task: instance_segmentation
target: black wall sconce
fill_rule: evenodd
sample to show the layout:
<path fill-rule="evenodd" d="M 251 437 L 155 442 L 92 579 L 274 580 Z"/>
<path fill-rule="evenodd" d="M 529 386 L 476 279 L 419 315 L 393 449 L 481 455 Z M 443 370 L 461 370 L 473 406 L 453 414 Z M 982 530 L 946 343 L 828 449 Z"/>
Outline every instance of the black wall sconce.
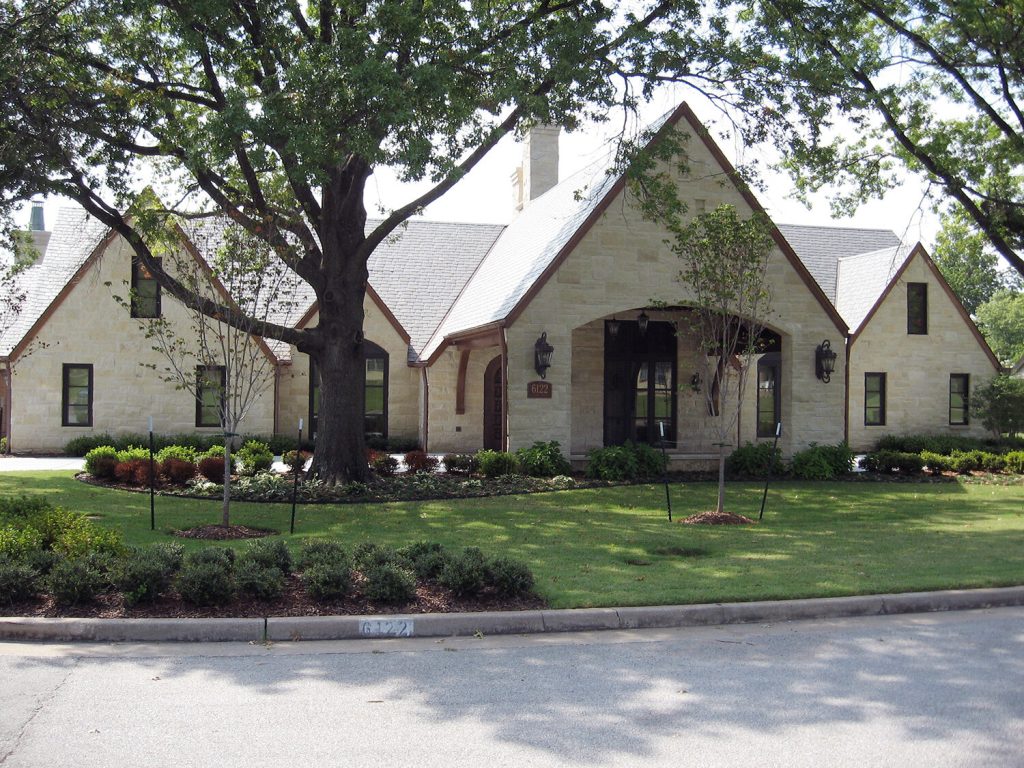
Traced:
<path fill-rule="evenodd" d="M 637 319 L 638 327 L 639 332 L 641 336 L 645 335 L 648 328 L 649 321 L 649 317 L 643 309 Z"/>
<path fill-rule="evenodd" d="M 690 389 L 694 392 L 701 392 L 703 383 L 702 378 L 699 372 L 695 372 L 690 378 L 689 383 Z"/>
<path fill-rule="evenodd" d="M 825 340 L 816 348 L 815 355 L 815 360 L 816 376 L 825 383 L 829 383 L 831 374 L 835 371 L 835 367 L 837 358 L 837 353 L 831 349 L 830 340 Z"/>
<path fill-rule="evenodd" d="M 617 318 L 613 316 L 613 318 L 606 323 L 609 334 L 612 338 L 617 338 L 620 328 L 620 322 Z"/>
<path fill-rule="evenodd" d="M 546 378 L 546 371 L 550 366 L 553 353 L 553 347 L 547 341 L 546 332 L 542 332 L 541 336 L 537 340 L 535 344 L 535 369 L 542 379 Z"/>

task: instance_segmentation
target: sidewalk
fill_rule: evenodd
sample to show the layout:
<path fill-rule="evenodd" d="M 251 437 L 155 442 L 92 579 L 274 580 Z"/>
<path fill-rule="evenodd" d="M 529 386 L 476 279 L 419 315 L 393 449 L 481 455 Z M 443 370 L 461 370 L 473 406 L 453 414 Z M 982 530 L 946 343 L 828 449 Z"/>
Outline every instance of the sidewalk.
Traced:
<path fill-rule="evenodd" d="M 1 456 L 0 461 L 0 472 L 48 471 L 52 470 L 65 471 L 83 471 L 85 462 L 83 458 L 57 456 L 47 457 L 25 456 Z"/>

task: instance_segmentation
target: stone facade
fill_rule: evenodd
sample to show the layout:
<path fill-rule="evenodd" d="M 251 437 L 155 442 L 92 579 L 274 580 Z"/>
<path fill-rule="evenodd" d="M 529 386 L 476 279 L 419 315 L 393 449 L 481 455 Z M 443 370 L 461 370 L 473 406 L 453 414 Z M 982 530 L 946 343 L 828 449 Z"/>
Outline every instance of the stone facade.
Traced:
<path fill-rule="evenodd" d="M 950 374 L 968 374 L 971 392 L 986 384 L 998 371 L 996 364 L 972 333 L 956 302 L 949 296 L 922 252 L 918 250 L 877 309 L 854 338 L 850 347 L 849 412 L 849 443 L 856 450 L 867 450 L 882 436 L 889 434 L 952 434 L 984 437 L 988 432 L 972 416 L 966 425 L 949 424 Z M 885 425 L 865 426 L 865 374 L 869 372 L 886 374 Z M 927 284 L 927 334 L 908 334 L 907 283 Z"/>

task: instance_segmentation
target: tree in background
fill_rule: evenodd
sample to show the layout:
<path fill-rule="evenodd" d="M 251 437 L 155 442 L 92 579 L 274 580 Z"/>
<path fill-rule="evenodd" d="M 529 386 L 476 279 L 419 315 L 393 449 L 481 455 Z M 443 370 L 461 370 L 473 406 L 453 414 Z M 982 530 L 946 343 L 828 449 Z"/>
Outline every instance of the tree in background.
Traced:
<path fill-rule="evenodd" d="M 998 436 L 1007 435 L 1012 436 L 1024 431 L 1024 379 L 1001 374 L 993 378 L 988 384 L 974 391 L 971 407 L 977 417 L 981 419 L 984 426 L 992 431 Z"/>
<path fill-rule="evenodd" d="M 971 315 L 976 315 L 978 308 L 991 300 L 999 290 L 1020 291 L 1021 282 L 1016 273 L 1003 273 L 999 267 L 999 257 L 991 248 L 987 238 L 979 232 L 960 210 L 956 210 L 942 217 L 942 227 L 937 236 L 934 254 L 934 261 L 953 291 Z"/>
<path fill-rule="evenodd" d="M 977 324 L 995 354 L 1004 365 L 1012 365 L 1024 356 L 1024 294 L 1004 290 L 999 292 L 989 301 L 979 307 L 977 311 Z"/>

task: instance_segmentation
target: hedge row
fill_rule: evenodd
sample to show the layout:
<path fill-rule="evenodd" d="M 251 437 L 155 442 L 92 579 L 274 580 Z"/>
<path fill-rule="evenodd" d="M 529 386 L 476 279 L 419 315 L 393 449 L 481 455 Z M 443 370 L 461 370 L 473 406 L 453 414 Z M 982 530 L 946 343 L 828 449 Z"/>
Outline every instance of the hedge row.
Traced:
<path fill-rule="evenodd" d="M 726 471 L 730 476 L 744 478 L 764 478 L 770 474 L 776 477 L 786 476 L 806 480 L 828 480 L 843 476 L 853 469 L 854 454 L 846 443 L 831 445 L 813 445 L 793 455 L 787 465 L 782 459 L 781 451 L 767 443 L 748 443 L 733 452 L 726 460 Z"/>

